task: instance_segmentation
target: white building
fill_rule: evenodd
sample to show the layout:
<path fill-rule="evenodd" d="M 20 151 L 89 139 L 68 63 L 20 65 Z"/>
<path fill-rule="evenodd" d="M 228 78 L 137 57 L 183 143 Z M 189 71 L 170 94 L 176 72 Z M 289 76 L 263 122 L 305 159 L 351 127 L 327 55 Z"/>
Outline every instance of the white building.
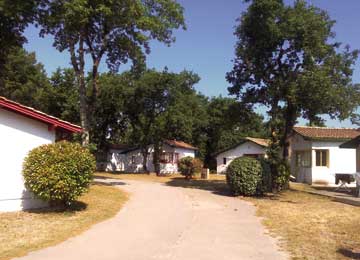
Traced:
<path fill-rule="evenodd" d="M 356 173 L 356 149 L 343 149 L 339 147 L 342 143 L 360 135 L 360 133 L 357 129 L 335 128 L 313 127 L 304 127 L 296 126 L 290 139 L 290 163 L 292 175 L 296 177 L 297 182 L 302 182 L 312 184 L 335 184 L 335 174 L 348 173 Z"/>
<path fill-rule="evenodd" d="M 130 148 L 126 149 L 123 145 L 119 146 L 111 146 L 108 153 L 107 160 L 108 160 L 105 171 L 115 171 L 137 173 L 144 171 L 143 162 L 143 156 L 139 148 Z M 165 140 L 162 148 L 163 150 L 160 159 L 160 173 L 178 173 L 178 164 L 179 159 L 189 156 L 191 157 L 195 157 L 195 152 L 197 148 L 191 145 L 184 142 L 173 140 Z M 147 159 L 147 170 L 150 172 L 154 172 L 153 155 L 154 151 L 153 149 L 153 145 L 149 145 L 149 155 Z"/>
<path fill-rule="evenodd" d="M 44 203 L 33 198 L 33 195 L 27 191 L 24 185 L 22 174 L 22 167 L 23 161 L 30 150 L 41 145 L 52 143 L 60 139 L 64 139 L 73 132 L 82 132 L 80 127 L 69 123 L 9 100 L 0 96 L 0 166 L 0 174 L 1 178 L 0 185 L 0 211 L 13 211 L 43 206 Z"/>
<path fill-rule="evenodd" d="M 265 139 L 248 137 L 243 139 L 240 143 L 238 143 L 233 146 L 219 152 L 215 154 L 217 163 L 217 173 L 225 173 L 228 166 L 233 160 L 239 157 L 246 156 L 258 158 L 260 157 L 264 157 L 266 153 L 266 150 L 269 144 L 269 140 Z"/>

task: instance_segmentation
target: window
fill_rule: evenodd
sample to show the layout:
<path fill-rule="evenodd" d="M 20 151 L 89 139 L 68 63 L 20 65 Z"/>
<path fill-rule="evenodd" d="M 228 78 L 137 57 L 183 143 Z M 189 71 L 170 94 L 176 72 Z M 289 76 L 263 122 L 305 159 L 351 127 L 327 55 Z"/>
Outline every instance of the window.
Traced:
<path fill-rule="evenodd" d="M 179 153 L 175 153 L 174 155 L 175 161 L 173 162 L 178 163 L 179 159 Z"/>
<path fill-rule="evenodd" d="M 160 163 L 173 163 L 174 161 L 174 156 L 176 160 L 176 154 L 167 152 L 165 152 L 161 154 L 160 157 Z M 177 156 L 178 158 L 178 153 Z"/>
<path fill-rule="evenodd" d="M 324 167 L 328 167 L 329 163 L 329 150 L 315 150 L 316 156 L 316 166 Z"/>
<path fill-rule="evenodd" d="M 311 167 L 311 151 L 296 151 L 296 166 L 301 167 Z"/>
<path fill-rule="evenodd" d="M 227 158 L 223 158 L 223 164 L 226 165 L 227 163 Z"/>

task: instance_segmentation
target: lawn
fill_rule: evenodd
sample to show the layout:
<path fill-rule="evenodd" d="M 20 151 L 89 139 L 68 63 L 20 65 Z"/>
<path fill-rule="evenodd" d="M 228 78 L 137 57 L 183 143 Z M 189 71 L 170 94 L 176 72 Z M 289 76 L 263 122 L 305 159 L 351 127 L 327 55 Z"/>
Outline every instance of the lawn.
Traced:
<path fill-rule="evenodd" d="M 289 190 L 277 196 L 271 196 L 264 198 L 246 198 L 257 206 L 257 215 L 264 218 L 263 222 L 269 229 L 273 235 L 282 237 L 282 246 L 288 250 L 292 255 L 294 259 L 360 259 L 360 207 L 356 207 L 349 205 L 331 201 L 329 198 L 310 194 L 305 192 L 293 190 Z"/>
<path fill-rule="evenodd" d="M 100 185 L 92 185 L 89 192 L 80 197 L 79 201 L 74 204 L 72 208 L 66 211 L 54 210 L 36 210 L 24 212 L 0 213 L 0 259 L 8 259 L 24 255 L 31 251 L 50 246 L 63 241 L 86 230 L 94 224 L 114 216 L 120 209 L 127 199 L 127 194 L 115 187 Z"/>

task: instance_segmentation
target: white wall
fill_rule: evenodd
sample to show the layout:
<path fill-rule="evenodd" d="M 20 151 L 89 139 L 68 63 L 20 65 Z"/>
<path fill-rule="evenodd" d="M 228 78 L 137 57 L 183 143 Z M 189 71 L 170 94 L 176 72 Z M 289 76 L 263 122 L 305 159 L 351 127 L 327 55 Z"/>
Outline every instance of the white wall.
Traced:
<path fill-rule="evenodd" d="M 136 149 L 125 154 L 120 154 L 119 156 L 120 151 L 112 150 L 109 151 L 109 160 L 108 165 L 106 169 L 108 171 L 114 171 L 114 169 L 119 170 L 117 171 L 133 172 L 135 173 L 143 171 L 143 157 L 141 153 L 140 149 Z M 188 156 L 195 157 L 195 151 L 193 150 L 181 148 L 176 148 L 169 146 L 165 144 L 163 147 L 163 152 L 179 153 L 179 159 Z M 174 173 L 178 172 L 178 168 L 176 163 L 167 163 L 165 164 L 161 163 L 160 168 L 162 173 Z M 153 146 L 149 146 L 149 155 L 147 161 L 147 167 L 148 171 L 153 172 L 155 171 L 153 161 L 153 150 L 154 152 Z M 134 157 L 135 162 L 132 164 L 132 158 Z"/>
<path fill-rule="evenodd" d="M 344 142 L 319 142 L 317 141 L 312 143 L 313 150 L 312 153 L 312 182 L 326 182 L 330 184 L 335 184 L 335 173 L 356 173 L 356 149 L 342 149 L 338 147 Z M 329 167 L 317 167 L 316 164 L 315 149 L 329 149 Z"/>
<path fill-rule="evenodd" d="M 342 149 L 338 147 L 344 142 L 314 141 L 306 140 L 298 134 L 294 134 L 290 141 L 290 162 L 292 174 L 297 177 L 297 181 L 312 184 L 312 183 L 335 184 L 335 173 L 356 173 L 356 149 Z M 296 151 L 311 151 L 311 167 L 297 167 L 295 155 Z M 316 149 L 322 149 L 329 150 L 329 167 L 325 166 L 316 166 Z"/>
<path fill-rule="evenodd" d="M 261 155 L 266 153 L 266 148 L 260 146 L 252 142 L 248 141 L 232 149 L 219 154 L 216 156 L 217 166 L 217 173 L 224 173 L 229 164 L 235 159 L 239 157 L 241 157 L 245 154 L 259 154 Z M 226 164 L 223 164 L 223 159 L 226 158 Z"/>
<path fill-rule="evenodd" d="M 0 179 L 0 211 L 13 211 L 37 207 L 45 205 L 41 201 L 35 200 L 30 192 L 26 191 L 23 181 L 22 172 L 22 167 L 23 161 L 29 151 L 38 146 L 45 144 L 51 143 L 55 141 L 55 131 L 50 132 L 47 125 L 9 111 L 0 108 Z"/>
<path fill-rule="evenodd" d="M 309 167 L 297 167 L 296 164 L 296 156 L 295 156 L 297 151 L 307 151 L 311 152 L 312 148 L 312 142 L 308 140 L 306 140 L 301 136 L 295 133 L 290 139 L 289 155 L 290 161 L 291 174 L 296 177 L 297 182 L 308 183 L 312 184 L 312 171 L 311 166 Z"/>

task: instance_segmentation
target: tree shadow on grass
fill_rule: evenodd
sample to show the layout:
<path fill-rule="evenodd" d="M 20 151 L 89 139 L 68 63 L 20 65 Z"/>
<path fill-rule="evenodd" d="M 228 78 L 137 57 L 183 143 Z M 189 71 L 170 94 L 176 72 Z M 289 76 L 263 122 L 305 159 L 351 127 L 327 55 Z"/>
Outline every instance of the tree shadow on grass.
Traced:
<path fill-rule="evenodd" d="M 43 208 L 30 209 L 24 210 L 25 212 L 38 214 L 51 213 L 61 213 L 70 214 L 86 210 L 88 206 L 86 203 L 80 201 L 76 201 L 71 204 L 71 205 L 67 207 L 62 205 L 45 207 Z"/>
<path fill-rule="evenodd" d="M 227 186 L 226 181 L 222 180 L 210 180 L 194 179 L 188 180 L 184 178 L 180 177 L 176 177 L 165 183 L 166 185 L 174 187 L 179 187 L 195 189 L 205 190 L 213 192 L 215 194 L 225 196 L 232 196 L 231 192 L 230 191 Z"/>
<path fill-rule="evenodd" d="M 344 248 L 341 248 L 337 250 L 337 252 L 346 257 L 352 259 L 360 259 L 360 251 L 356 252 L 355 252 L 352 250 Z"/>
<path fill-rule="evenodd" d="M 113 186 L 124 185 L 128 185 L 124 182 L 120 181 L 96 181 L 96 180 L 91 183 L 95 185 L 108 186 Z"/>

